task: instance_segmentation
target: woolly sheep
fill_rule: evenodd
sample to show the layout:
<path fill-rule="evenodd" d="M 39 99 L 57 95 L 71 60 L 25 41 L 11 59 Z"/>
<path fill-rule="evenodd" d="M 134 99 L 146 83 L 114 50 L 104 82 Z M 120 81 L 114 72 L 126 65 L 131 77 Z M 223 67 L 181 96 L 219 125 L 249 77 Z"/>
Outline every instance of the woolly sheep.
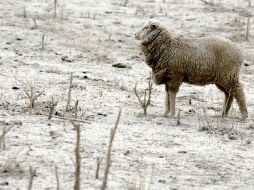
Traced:
<path fill-rule="evenodd" d="M 230 40 L 219 37 L 207 37 L 195 39 L 187 39 L 179 37 L 172 37 L 168 29 L 159 22 L 157 21 L 150 21 L 135 33 L 135 38 L 139 41 L 144 58 L 147 65 L 152 68 L 153 81 L 158 85 L 165 84 L 166 95 L 165 102 L 165 108 L 164 117 L 170 112 L 170 117 L 173 117 L 175 113 L 175 101 L 176 95 L 182 82 L 198 85 L 202 85 L 215 84 L 225 95 L 224 106 L 223 104 L 222 118 L 228 114 L 234 98 L 236 99 L 243 119 L 247 119 L 248 115 L 245 98 L 242 85 L 239 81 L 239 75 L 241 66 L 243 62 L 243 58 L 240 51 Z"/>

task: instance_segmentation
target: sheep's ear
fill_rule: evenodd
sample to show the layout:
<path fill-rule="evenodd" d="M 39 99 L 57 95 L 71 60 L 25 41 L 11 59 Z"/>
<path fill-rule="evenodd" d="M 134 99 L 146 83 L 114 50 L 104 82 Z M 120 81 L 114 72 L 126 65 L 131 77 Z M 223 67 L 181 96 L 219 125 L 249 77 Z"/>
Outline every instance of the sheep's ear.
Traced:
<path fill-rule="evenodd" d="M 157 28 L 157 25 L 153 24 L 151 24 L 150 26 L 150 30 L 151 29 L 153 30 Z"/>

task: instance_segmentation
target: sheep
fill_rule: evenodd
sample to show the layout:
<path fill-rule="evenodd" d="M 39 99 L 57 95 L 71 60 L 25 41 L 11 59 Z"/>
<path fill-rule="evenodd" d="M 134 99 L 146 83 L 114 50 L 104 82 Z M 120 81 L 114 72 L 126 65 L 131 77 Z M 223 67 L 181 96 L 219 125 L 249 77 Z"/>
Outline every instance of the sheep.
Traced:
<path fill-rule="evenodd" d="M 175 111 L 175 104 L 176 94 L 179 90 L 179 88 L 183 82 L 201 86 L 211 84 L 215 84 L 218 89 L 222 91 L 225 95 L 224 103 L 221 117 L 227 116 L 234 98 L 236 99 L 243 119 L 244 120 L 248 117 L 248 113 L 242 85 L 239 80 L 240 69 L 243 62 L 243 57 L 241 52 L 230 40 L 220 37 L 204 37 L 195 39 L 191 39 L 180 37 L 173 37 L 168 29 L 164 25 L 157 21 L 152 20 L 139 29 L 135 34 L 135 38 L 139 41 L 145 63 L 152 69 L 152 75 L 154 83 L 158 85 L 165 84 L 166 95 L 165 100 L 165 109 L 164 116 L 167 116 L 170 112 L 170 117 L 174 117 Z"/>

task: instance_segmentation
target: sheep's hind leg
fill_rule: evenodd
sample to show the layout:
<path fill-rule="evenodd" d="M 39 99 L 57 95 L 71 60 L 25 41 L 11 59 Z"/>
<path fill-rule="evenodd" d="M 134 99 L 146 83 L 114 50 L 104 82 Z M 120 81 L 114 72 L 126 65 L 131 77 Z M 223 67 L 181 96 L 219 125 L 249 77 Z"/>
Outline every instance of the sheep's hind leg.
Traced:
<path fill-rule="evenodd" d="M 234 97 L 221 86 L 217 84 L 216 83 L 217 88 L 223 92 L 224 92 L 225 96 L 223 108 L 221 117 L 222 116 L 223 117 L 227 116 L 233 102 Z"/>
<path fill-rule="evenodd" d="M 232 88 L 232 94 L 235 98 L 238 104 L 242 117 L 243 121 L 244 120 L 248 117 L 248 113 L 246 104 L 245 97 L 241 83 L 239 82 L 233 90 Z"/>
<path fill-rule="evenodd" d="M 168 92 L 169 96 L 170 108 L 170 117 L 174 117 L 175 113 L 175 106 L 176 96 L 176 92 L 172 91 L 170 91 Z"/>

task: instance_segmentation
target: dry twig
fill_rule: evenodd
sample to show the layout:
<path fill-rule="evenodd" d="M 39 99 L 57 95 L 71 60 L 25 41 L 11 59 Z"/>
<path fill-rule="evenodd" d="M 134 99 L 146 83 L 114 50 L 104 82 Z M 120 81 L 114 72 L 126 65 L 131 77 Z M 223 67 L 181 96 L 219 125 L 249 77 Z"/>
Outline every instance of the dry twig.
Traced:
<path fill-rule="evenodd" d="M 54 166 L 55 170 L 55 174 L 57 186 L 57 188 L 55 189 L 59 190 L 60 188 L 59 177 L 58 172 L 58 168 L 56 164 Z"/>
<path fill-rule="evenodd" d="M 27 14 L 26 7 L 23 7 L 23 16 L 26 20 L 27 17 Z"/>
<path fill-rule="evenodd" d="M 44 50 L 45 48 L 45 33 L 43 33 L 42 36 L 42 40 L 41 49 Z"/>
<path fill-rule="evenodd" d="M 75 170 L 75 179 L 74 190 L 80 190 L 80 172 L 81 164 L 80 147 L 80 124 L 77 124 L 72 121 L 71 122 L 74 127 L 76 131 L 76 144 L 75 155 L 76 159 Z"/>
<path fill-rule="evenodd" d="M 35 87 L 33 86 L 29 83 L 28 82 L 30 89 L 30 95 L 28 91 L 28 90 L 25 89 L 24 91 L 27 96 L 28 97 L 30 101 L 29 106 L 29 112 L 31 116 L 32 109 L 34 106 L 35 100 L 37 100 L 37 98 L 43 94 L 44 90 L 40 91 L 37 93 L 35 91 Z"/>
<path fill-rule="evenodd" d="M 48 119 L 49 121 L 51 119 L 53 114 L 54 110 L 58 103 L 58 99 L 56 102 L 52 96 L 52 100 L 49 104 L 49 110 L 50 108 Z"/>
<path fill-rule="evenodd" d="M 205 0 L 199 0 L 201 1 L 205 4 L 212 6 L 214 5 L 214 4 L 213 0 L 212 2 L 209 2 Z"/>
<path fill-rule="evenodd" d="M 126 7 L 128 3 L 129 0 L 124 0 L 123 6 Z"/>
<path fill-rule="evenodd" d="M 28 190 L 31 190 L 32 189 L 33 179 L 36 173 L 36 170 L 33 169 L 31 165 L 29 168 L 29 181 Z"/>
<path fill-rule="evenodd" d="M 32 29 L 36 29 L 38 27 L 37 22 L 35 17 L 33 18 L 32 18 L 34 25 L 32 28 Z"/>
<path fill-rule="evenodd" d="M 96 171 L 95 178 L 98 179 L 99 179 L 100 163 L 101 164 L 102 159 L 98 157 L 97 156 L 96 163 Z"/>
<path fill-rule="evenodd" d="M 250 22 L 250 15 L 247 16 L 247 21 L 246 32 L 246 36 L 245 40 L 248 41 L 249 41 L 249 36 Z"/>
<path fill-rule="evenodd" d="M 108 146 L 107 154 L 106 163 L 104 174 L 103 182 L 101 188 L 101 190 L 105 190 L 107 186 L 107 182 L 109 171 L 111 164 L 111 158 L 112 154 L 111 156 L 113 141 L 115 136 L 116 130 L 119 124 L 121 114 L 121 110 L 119 110 L 119 111 L 116 122 L 114 128 L 111 128 L 110 134 L 110 138 Z"/>
<path fill-rule="evenodd" d="M 75 109 L 74 113 L 75 113 L 74 117 L 77 119 L 78 108 L 78 104 L 79 102 L 80 101 L 76 100 L 75 105 Z"/>
<path fill-rule="evenodd" d="M 133 87 L 134 93 L 138 99 L 139 102 L 144 112 L 144 115 L 148 114 L 147 113 L 147 108 L 150 104 L 151 95 L 152 91 L 152 86 L 153 84 L 151 78 L 151 73 L 149 78 L 148 85 L 148 96 L 147 93 L 147 88 L 144 93 L 144 98 L 142 102 L 141 98 L 138 93 L 137 88 L 137 84 L 136 82 L 134 89 Z"/>
<path fill-rule="evenodd" d="M 56 17 L 56 13 L 57 5 L 57 0 L 54 0 L 54 17 Z"/>
<path fill-rule="evenodd" d="M 67 112 L 69 109 L 71 96 L 71 92 L 73 79 L 73 73 L 71 73 L 70 78 L 69 88 L 68 93 L 67 103 L 65 111 Z"/>
<path fill-rule="evenodd" d="M 0 150 L 3 149 L 1 150 L 5 150 L 6 145 L 5 144 L 5 135 L 11 130 L 13 126 L 10 127 L 6 130 L 5 126 L 3 129 L 2 135 L 0 137 Z"/>
<path fill-rule="evenodd" d="M 181 124 L 180 117 L 180 109 L 178 110 L 177 119 L 177 125 L 180 125 Z"/>

